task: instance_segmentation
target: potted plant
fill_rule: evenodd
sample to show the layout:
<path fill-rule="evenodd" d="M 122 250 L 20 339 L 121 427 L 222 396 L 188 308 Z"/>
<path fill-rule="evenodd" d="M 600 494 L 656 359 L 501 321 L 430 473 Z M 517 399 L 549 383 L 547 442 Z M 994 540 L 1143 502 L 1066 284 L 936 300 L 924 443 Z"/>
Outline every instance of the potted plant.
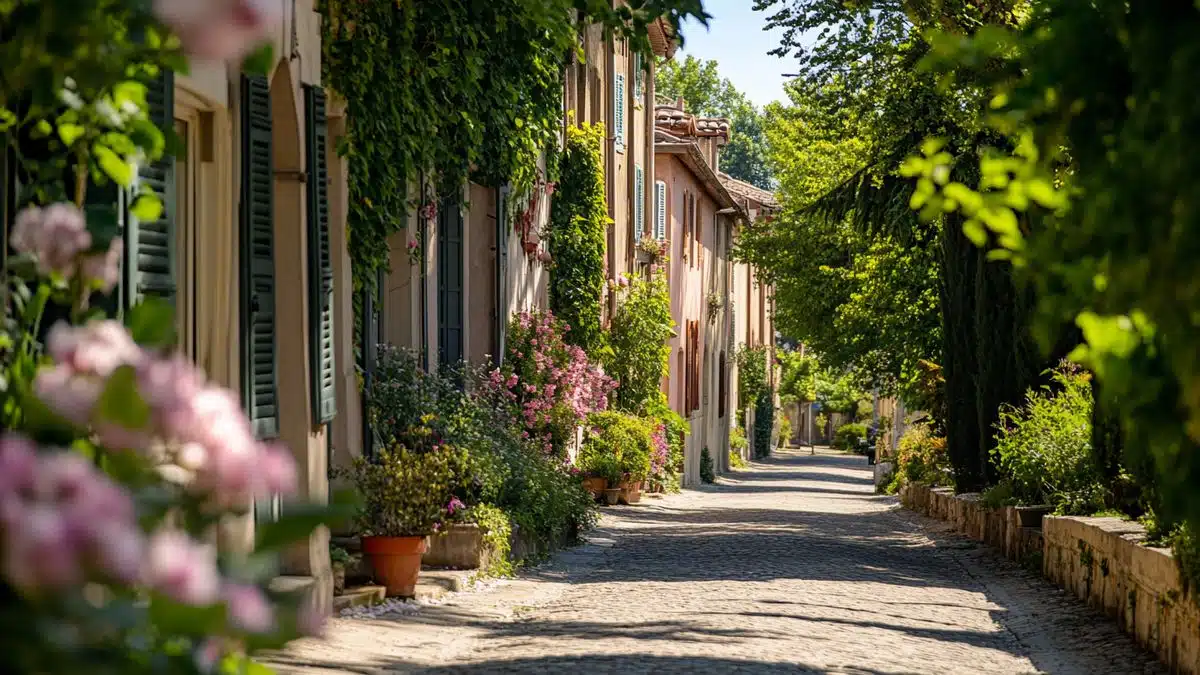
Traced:
<path fill-rule="evenodd" d="M 449 515 L 446 506 L 454 497 L 454 492 L 464 486 L 468 461 L 466 451 L 450 445 L 435 445 L 426 450 L 411 450 L 403 446 L 381 449 L 374 459 L 358 458 L 349 472 L 363 498 L 357 520 L 362 536 L 362 549 L 370 564 L 377 581 L 386 587 L 388 596 L 412 597 L 417 584 L 422 556 L 428 548 L 428 536 L 438 531 Z"/>
<path fill-rule="evenodd" d="M 332 566 L 334 586 L 334 594 L 338 595 L 344 592 L 345 588 L 346 572 L 347 568 L 353 563 L 353 556 L 340 546 L 332 545 L 330 548 L 330 554 Z"/>

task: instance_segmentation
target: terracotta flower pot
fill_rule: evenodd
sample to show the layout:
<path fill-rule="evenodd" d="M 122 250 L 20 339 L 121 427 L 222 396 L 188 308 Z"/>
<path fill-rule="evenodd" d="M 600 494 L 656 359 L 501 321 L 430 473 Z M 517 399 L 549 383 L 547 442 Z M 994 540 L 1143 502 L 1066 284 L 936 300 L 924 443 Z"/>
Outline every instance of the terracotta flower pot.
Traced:
<path fill-rule="evenodd" d="M 422 555 L 428 550 L 428 538 L 423 536 L 395 537 L 385 537 L 374 536 L 362 538 L 362 551 L 369 558 L 377 580 L 385 586 L 388 596 L 412 597 L 418 580 Z"/>
<path fill-rule="evenodd" d="M 609 505 L 618 505 L 621 493 L 620 488 L 610 488 L 604 490 L 605 502 Z"/>
<path fill-rule="evenodd" d="M 600 498 L 608 486 L 607 479 L 603 477 L 586 477 L 582 483 L 583 487 L 595 497 Z"/>
<path fill-rule="evenodd" d="M 626 481 L 620 487 L 620 502 L 628 505 L 636 504 L 640 502 L 642 494 L 642 485 L 641 481 Z"/>

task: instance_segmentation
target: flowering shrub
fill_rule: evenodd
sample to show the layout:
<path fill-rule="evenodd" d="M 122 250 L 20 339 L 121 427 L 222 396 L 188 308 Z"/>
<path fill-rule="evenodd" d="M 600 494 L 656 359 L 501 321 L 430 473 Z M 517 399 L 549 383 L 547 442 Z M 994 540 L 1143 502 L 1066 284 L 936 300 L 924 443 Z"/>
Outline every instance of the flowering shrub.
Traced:
<path fill-rule="evenodd" d="M 610 479 L 641 481 L 649 476 L 652 464 L 653 439 L 654 429 L 649 422 L 634 416 L 617 412 L 600 412 L 588 417 L 584 442 L 580 452 L 579 462 L 581 469 L 593 471 Z M 605 475 L 611 465 L 615 475 Z M 610 464 L 615 460 L 615 467 Z"/>
<path fill-rule="evenodd" d="M 516 406 L 527 438 L 536 442 L 548 453 L 565 448 L 579 426 L 590 413 L 607 409 L 608 396 L 616 387 L 616 382 L 589 360 L 587 355 L 580 347 L 565 343 L 563 335 L 570 329 L 548 312 L 522 312 L 513 318 L 509 326 L 506 362 L 491 374 L 490 383 Z"/>
<path fill-rule="evenodd" d="M 468 463 L 467 451 L 447 444 L 424 450 L 415 450 L 400 446 L 381 449 L 374 458 L 357 457 L 349 473 L 361 493 L 363 502 L 356 522 L 363 535 L 400 537 L 407 536 L 425 536 L 439 531 L 443 523 L 452 518 L 457 510 L 465 509 L 465 505 L 455 497 L 455 492 L 463 487 Z"/>
<path fill-rule="evenodd" d="M 652 460 L 651 475 L 652 482 L 669 492 L 679 491 L 679 474 L 683 471 L 685 438 L 690 431 L 689 423 L 667 405 L 665 394 L 660 393 L 647 407 L 647 418 L 662 437 L 666 444 L 666 461 Z M 661 451 L 655 441 L 655 456 L 660 455 Z"/>
<path fill-rule="evenodd" d="M 215 550 L 215 534 L 230 517 L 245 517 L 254 499 L 297 496 L 297 468 L 285 447 L 258 442 L 235 394 L 208 383 L 196 366 L 173 354 L 174 316 L 164 303 L 145 302 L 126 311 L 124 326 L 90 306 L 119 283 L 122 248 L 115 208 L 89 203 L 89 186 L 100 185 L 124 192 L 130 215 L 152 221 L 163 213 L 159 195 L 133 184 L 137 166 L 160 159 L 167 148 L 163 134 L 147 116 L 147 85 L 163 68 L 184 69 L 184 55 L 233 60 L 249 54 L 282 5 L 262 0 L 137 0 L 46 0 L 0 3 L 5 86 L 0 95 L 0 125 L 8 151 L 30 139 L 39 152 L 14 154 L 21 182 L 10 243 L 16 256 L 6 262 L 0 334 L 0 580 L 5 673 L 192 673 L 248 668 L 246 655 L 319 630 L 320 617 L 297 596 L 270 592 L 265 581 L 277 573 L 277 554 L 344 510 L 289 503 L 281 520 L 257 527 L 254 551 Z"/>
<path fill-rule="evenodd" d="M 923 420 L 909 426 L 899 441 L 896 460 L 897 466 L 890 491 L 894 491 L 906 483 L 922 483 L 934 486 L 953 486 L 953 475 L 948 457 L 945 437 L 937 435 L 929 423 Z"/>

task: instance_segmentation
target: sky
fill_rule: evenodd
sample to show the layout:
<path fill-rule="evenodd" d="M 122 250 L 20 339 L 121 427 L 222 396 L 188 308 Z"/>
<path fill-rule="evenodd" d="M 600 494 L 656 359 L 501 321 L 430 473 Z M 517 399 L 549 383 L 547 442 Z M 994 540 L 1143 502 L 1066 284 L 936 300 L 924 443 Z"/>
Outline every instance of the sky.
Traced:
<path fill-rule="evenodd" d="M 768 12 L 753 12 L 753 0 L 704 0 L 704 8 L 712 17 L 707 28 L 696 22 L 688 22 L 682 29 L 685 44 L 675 57 L 680 60 L 690 55 L 703 60 L 717 60 L 721 77 L 729 79 L 757 105 L 762 106 L 775 100 L 787 100 L 782 86 L 785 82 L 784 73 L 795 72 L 796 67 L 792 58 L 781 58 L 769 55 L 769 51 L 779 46 L 782 30 L 763 32 Z"/>

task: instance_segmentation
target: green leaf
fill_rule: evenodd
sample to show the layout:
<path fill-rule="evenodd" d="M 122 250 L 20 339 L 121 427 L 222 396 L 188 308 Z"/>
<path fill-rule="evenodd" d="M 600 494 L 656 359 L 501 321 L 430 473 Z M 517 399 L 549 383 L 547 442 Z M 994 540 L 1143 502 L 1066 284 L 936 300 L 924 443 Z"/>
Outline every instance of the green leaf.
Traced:
<path fill-rule="evenodd" d="M 1029 197 L 1042 206 L 1049 209 L 1057 209 L 1064 205 L 1064 201 L 1061 193 L 1057 192 L 1049 182 L 1041 179 L 1034 179 L 1027 182 L 1026 186 Z"/>
<path fill-rule="evenodd" d="M 159 197 L 152 192 L 143 192 L 135 198 L 130 208 L 130 213 L 140 221 L 145 222 L 156 221 L 163 215 L 163 205 Z"/>
<path fill-rule="evenodd" d="M 979 247 L 986 245 L 988 238 L 987 232 L 980 222 L 976 219 L 972 219 L 963 224 L 963 230 L 966 237 L 974 244 Z"/>
<path fill-rule="evenodd" d="M 102 171 L 117 184 L 127 188 L 133 181 L 133 168 L 107 146 L 98 143 L 93 145 L 93 154 Z"/>
<path fill-rule="evenodd" d="M 217 604 L 206 606 L 194 606 L 180 603 L 160 594 L 153 594 L 149 607 L 149 616 L 156 631 L 164 635 L 194 635 L 217 634 L 226 626 L 226 610 L 223 604 Z"/>
<path fill-rule="evenodd" d="M 164 299 L 150 296 L 145 298 L 127 312 L 125 322 L 135 342 L 145 347 L 156 348 L 169 348 L 176 343 L 175 313 L 172 304 Z"/>
<path fill-rule="evenodd" d="M 274 63 L 273 47 L 271 43 L 267 42 L 247 56 L 243 61 L 243 71 L 249 74 L 268 75 L 270 72 Z"/>
<path fill-rule="evenodd" d="M 60 138 L 67 147 L 72 146 L 77 140 L 85 135 L 86 130 L 82 125 L 71 123 L 61 123 L 58 127 L 58 132 Z"/>
<path fill-rule="evenodd" d="M 352 518 L 356 511 L 356 500 L 351 492 L 338 493 L 330 505 L 310 504 L 296 504 L 284 505 L 280 519 L 257 528 L 255 552 L 279 550 L 292 543 L 305 539 L 319 526 L 336 524 Z"/>
<path fill-rule="evenodd" d="M 150 408 L 137 390 L 137 374 L 133 366 L 125 365 L 116 369 L 107 381 L 97 404 L 97 413 L 102 420 L 114 422 L 128 429 L 143 429 L 148 425 L 150 417 Z"/>

